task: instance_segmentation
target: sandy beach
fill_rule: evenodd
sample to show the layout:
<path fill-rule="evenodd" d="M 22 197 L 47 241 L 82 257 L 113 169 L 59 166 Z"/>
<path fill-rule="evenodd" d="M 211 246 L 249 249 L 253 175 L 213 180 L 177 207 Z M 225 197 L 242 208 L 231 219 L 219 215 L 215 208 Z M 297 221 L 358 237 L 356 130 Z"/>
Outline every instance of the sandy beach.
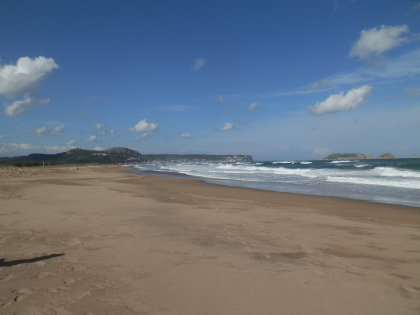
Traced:
<path fill-rule="evenodd" d="M 420 208 L 389 205 L 335 198 L 298 195 L 213 185 L 190 179 L 155 177 L 129 173 L 129 168 L 120 166 L 84 166 L 77 167 L 0 169 L 0 314 L 420 314 Z"/>

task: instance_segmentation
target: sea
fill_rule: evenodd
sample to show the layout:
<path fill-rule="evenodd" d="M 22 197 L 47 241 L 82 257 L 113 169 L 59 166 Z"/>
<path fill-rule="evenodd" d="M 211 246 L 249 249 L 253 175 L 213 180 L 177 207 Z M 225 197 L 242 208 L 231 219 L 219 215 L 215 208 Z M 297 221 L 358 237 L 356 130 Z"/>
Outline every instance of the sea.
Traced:
<path fill-rule="evenodd" d="M 374 202 L 420 207 L 420 159 L 384 159 L 316 161 L 265 161 L 220 163 L 214 162 L 178 162 L 138 164 L 130 165 L 138 172 L 161 176 L 170 176 L 194 178 L 210 183 L 222 185 L 244 187 L 263 190 L 312 195 L 341 197 Z"/>

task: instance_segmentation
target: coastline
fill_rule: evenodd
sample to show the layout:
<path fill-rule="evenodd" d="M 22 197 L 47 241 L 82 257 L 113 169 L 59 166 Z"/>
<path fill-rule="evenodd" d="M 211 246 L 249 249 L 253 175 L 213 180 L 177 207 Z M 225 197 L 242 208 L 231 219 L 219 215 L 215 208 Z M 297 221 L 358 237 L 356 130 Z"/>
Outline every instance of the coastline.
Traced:
<path fill-rule="evenodd" d="M 380 203 L 409 206 L 420 208 L 420 200 L 419 196 L 420 184 L 418 168 L 420 164 L 404 159 L 394 159 L 393 161 L 371 160 L 365 163 L 358 161 L 312 161 L 300 162 L 296 161 L 239 163 L 178 163 L 135 165 L 130 165 L 134 171 L 146 175 L 152 175 L 199 179 L 209 183 L 227 186 L 239 187 L 278 192 L 307 195 L 336 197 Z"/>
<path fill-rule="evenodd" d="M 31 309 L 46 314 L 62 313 L 181 314 L 276 314 L 280 313 L 311 314 L 339 313 L 344 314 L 416 314 L 420 309 L 420 278 L 418 241 L 420 237 L 420 208 L 361 201 L 350 199 L 284 193 L 204 183 L 200 180 L 135 174 L 120 166 L 81 166 L 77 172 L 74 167 L 25 169 L 18 174 L 0 177 L 1 214 L 0 257 L 3 261 L 0 270 L 0 308 L 1 312 L 22 314 Z M 43 260 L 30 262 L 35 257 Z"/>

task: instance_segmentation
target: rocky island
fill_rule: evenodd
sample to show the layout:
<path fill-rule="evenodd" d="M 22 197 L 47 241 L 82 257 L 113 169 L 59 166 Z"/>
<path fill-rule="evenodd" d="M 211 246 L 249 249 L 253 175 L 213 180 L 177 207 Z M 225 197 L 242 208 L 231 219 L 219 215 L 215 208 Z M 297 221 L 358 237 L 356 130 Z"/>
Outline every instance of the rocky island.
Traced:
<path fill-rule="evenodd" d="M 381 154 L 378 158 L 379 159 L 393 159 L 397 158 L 392 154 L 390 153 L 385 153 Z"/>
<path fill-rule="evenodd" d="M 323 160 L 336 160 L 340 161 L 345 160 L 359 160 L 368 158 L 363 154 L 357 153 L 333 153 L 324 158 Z"/>
<path fill-rule="evenodd" d="M 322 159 L 325 160 L 335 160 L 339 161 L 348 160 L 355 160 L 372 159 L 372 157 L 370 156 L 366 157 L 366 155 L 359 153 L 333 153 Z M 394 159 L 396 158 L 393 154 L 389 153 L 384 153 L 375 159 Z"/>

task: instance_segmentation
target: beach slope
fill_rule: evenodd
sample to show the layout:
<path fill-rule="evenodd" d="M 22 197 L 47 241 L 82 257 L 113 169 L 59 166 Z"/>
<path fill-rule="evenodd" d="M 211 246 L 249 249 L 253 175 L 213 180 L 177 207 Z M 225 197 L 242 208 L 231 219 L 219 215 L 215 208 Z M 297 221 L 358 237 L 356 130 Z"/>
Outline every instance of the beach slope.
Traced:
<path fill-rule="evenodd" d="M 129 173 L 126 166 L 85 166 L 78 167 L 0 169 L 0 314 L 420 314 L 420 209 L 335 198 L 287 194 L 213 185 L 189 179 L 155 177 Z"/>

